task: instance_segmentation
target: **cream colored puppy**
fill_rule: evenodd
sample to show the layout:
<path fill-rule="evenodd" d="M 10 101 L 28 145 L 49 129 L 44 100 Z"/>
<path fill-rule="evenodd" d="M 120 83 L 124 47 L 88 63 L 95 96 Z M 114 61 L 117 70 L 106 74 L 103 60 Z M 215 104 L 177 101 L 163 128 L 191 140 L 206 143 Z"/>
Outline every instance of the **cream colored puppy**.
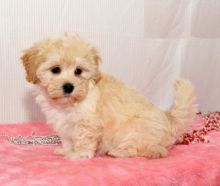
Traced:
<path fill-rule="evenodd" d="M 166 112 L 161 110 L 148 101 L 140 94 L 134 90 L 127 87 L 123 83 L 112 76 L 101 72 L 99 66 L 101 59 L 96 49 L 91 45 L 78 37 L 71 37 L 66 35 L 59 38 L 47 39 L 34 44 L 31 48 L 27 49 L 22 57 L 22 61 L 27 74 L 26 79 L 30 82 L 37 85 L 40 91 L 36 98 L 37 101 L 46 115 L 47 121 L 56 130 L 62 141 L 63 147 L 56 150 L 56 152 L 62 154 L 71 159 L 78 158 L 91 158 L 97 155 L 102 155 L 106 154 L 117 157 L 132 157 L 141 156 L 149 158 L 158 158 L 166 156 L 169 148 L 174 144 L 179 134 L 185 131 L 188 125 L 192 120 L 197 110 L 193 88 L 190 82 L 185 80 L 179 80 L 175 81 L 176 97 L 175 104 L 171 110 Z"/>

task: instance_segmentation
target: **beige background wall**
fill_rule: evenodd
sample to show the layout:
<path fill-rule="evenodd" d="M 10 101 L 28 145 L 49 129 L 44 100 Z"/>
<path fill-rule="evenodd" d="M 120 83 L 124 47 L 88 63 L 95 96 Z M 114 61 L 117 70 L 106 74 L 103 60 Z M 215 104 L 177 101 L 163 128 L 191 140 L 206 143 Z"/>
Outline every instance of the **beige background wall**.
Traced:
<path fill-rule="evenodd" d="M 19 58 L 23 49 L 28 47 L 35 41 L 48 36 L 57 36 L 66 32 L 73 34 L 78 33 L 95 44 L 102 54 L 103 60 L 102 70 L 113 74 L 131 86 L 136 88 L 140 91 L 153 102 L 162 108 L 167 108 L 172 104 L 173 96 L 172 82 L 176 77 L 181 76 L 188 78 L 195 84 L 197 91 L 201 110 L 206 111 L 211 110 L 220 109 L 220 86 L 219 82 L 220 76 L 220 0 L 144 0 L 76 0 L 8 0 L 0 2 L 0 106 L 0 122 L 9 122 L 42 121 L 44 118 L 35 103 L 31 91 L 33 87 L 24 80 L 24 73 Z"/>

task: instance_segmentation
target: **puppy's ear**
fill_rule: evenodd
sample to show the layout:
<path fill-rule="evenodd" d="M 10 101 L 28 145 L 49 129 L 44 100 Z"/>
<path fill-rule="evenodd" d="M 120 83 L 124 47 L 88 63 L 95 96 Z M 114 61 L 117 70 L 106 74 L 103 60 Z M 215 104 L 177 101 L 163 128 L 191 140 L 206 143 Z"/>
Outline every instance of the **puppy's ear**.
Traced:
<path fill-rule="evenodd" d="M 101 72 L 99 70 L 99 65 L 101 64 L 102 60 L 98 51 L 95 47 L 92 47 L 90 50 L 90 58 L 97 67 L 95 75 L 93 78 L 94 82 L 97 83 L 98 83 L 101 78 Z"/>
<path fill-rule="evenodd" d="M 38 66 L 38 62 L 37 58 L 38 54 L 38 50 L 36 46 L 33 46 L 32 48 L 25 50 L 23 56 L 21 58 L 23 64 L 26 72 L 26 80 L 34 84 L 36 84 L 38 81 L 38 79 L 36 75 L 36 71 Z"/>
<path fill-rule="evenodd" d="M 97 71 L 95 76 L 93 78 L 94 82 L 97 83 L 101 80 L 102 76 L 101 77 L 101 72 L 99 71 Z"/>
<path fill-rule="evenodd" d="M 96 66 L 97 64 L 97 67 L 100 63 L 101 65 L 102 60 L 98 51 L 96 48 L 92 47 L 90 50 L 90 59 L 91 57 L 94 62 Z"/>

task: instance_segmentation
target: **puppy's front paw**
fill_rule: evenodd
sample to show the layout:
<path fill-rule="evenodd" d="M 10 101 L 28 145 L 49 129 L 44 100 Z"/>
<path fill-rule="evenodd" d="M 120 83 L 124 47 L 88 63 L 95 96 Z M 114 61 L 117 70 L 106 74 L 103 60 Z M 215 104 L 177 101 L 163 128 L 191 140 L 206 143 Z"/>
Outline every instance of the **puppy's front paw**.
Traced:
<path fill-rule="evenodd" d="M 66 149 L 62 147 L 59 147 L 55 149 L 54 152 L 55 154 L 60 155 L 65 155 L 67 151 Z"/>
<path fill-rule="evenodd" d="M 95 153 L 93 151 L 89 150 L 79 150 L 77 151 L 73 151 L 69 152 L 66 154 L 64 155 L 69 159 L 77 159 L 86 158 L 90 159 L 94 157 Z"/>

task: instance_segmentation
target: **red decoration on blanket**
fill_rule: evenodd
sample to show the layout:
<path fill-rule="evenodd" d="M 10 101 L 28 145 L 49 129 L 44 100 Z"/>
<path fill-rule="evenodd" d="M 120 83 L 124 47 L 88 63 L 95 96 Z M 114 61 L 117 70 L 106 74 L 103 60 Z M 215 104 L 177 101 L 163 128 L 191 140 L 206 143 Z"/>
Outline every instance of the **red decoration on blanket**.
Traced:
<path fill-rule="evenodd" d="M 176 143 L 177 144 L 187 145 L 191 143 L 209 143 L 209 141 L 210 140 L 206 139 L 207 134 L 211 131 L 220 131 L 220 111 L 215 111 L 217 112 L 211 112 L 207 114 L 201 115 L 203 114 L 199 113 L 203 118 L 204 120 L 204 124 L 203 128 L 196 130 L 189 131 L 188 133 L 184 133 Z"/>

